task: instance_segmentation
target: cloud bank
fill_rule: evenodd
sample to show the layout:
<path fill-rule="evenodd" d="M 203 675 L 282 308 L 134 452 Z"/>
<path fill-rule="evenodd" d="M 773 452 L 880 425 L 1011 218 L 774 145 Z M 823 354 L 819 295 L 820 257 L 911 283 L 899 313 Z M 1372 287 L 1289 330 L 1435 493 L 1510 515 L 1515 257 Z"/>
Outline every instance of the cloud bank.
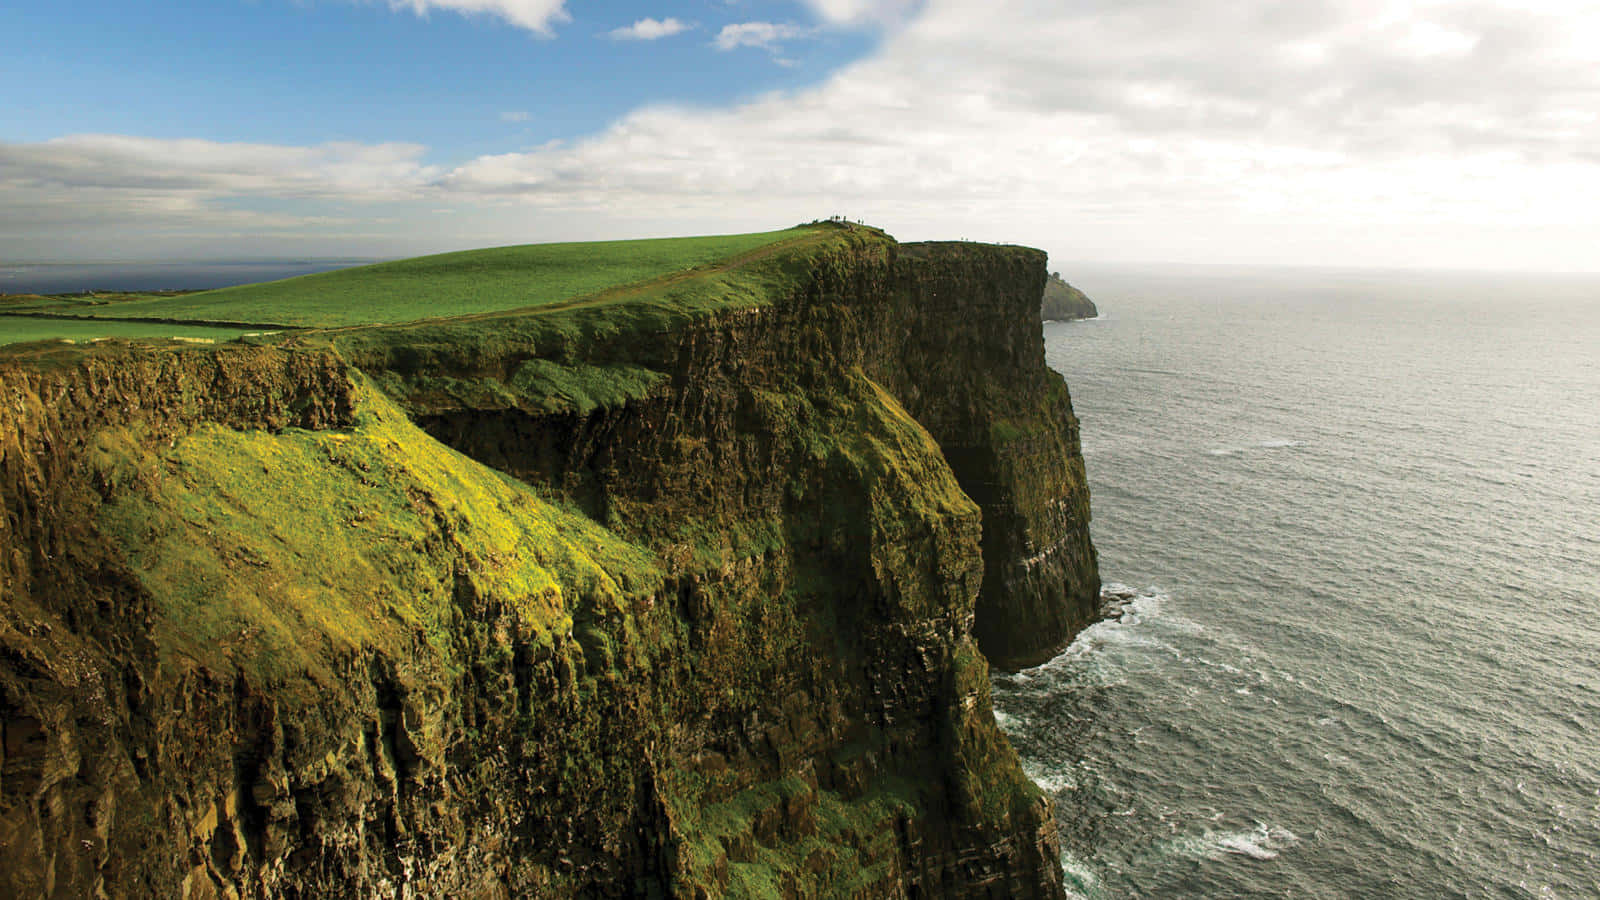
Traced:
<path fill-rule="evenodd" d="M 1242 2 L 1083 2 L 1069 7 L 1038 0 L 980 3 L 941 0 L 889 40 L 877 57 L 842 71 L 818 89 L 766 98 L 725 111 L 659 107 L 637 111 L 597 136 L 568 145 L 487 157 L 459 166 L 440 182 L 450 191 L 521 195 L 536 203 L 568 203 L 584 196 L 625 196 L 629 203 L 700 197 L 810 198 L 872 211 L 992 204 L 1081 216 L 1399 221 L 1595 221 L 1596 171 L 1600 141 L 1600 38 L 1596 15 L 1577 5 L 1538 16 L 1518 3 Z M 718 47 L 767 46 L 791 33 L 767 22 L 724 28 Z M 864 14 L 840 2 L 835 16 Z"/>
<path fill-rule="evenodd" d="M 823 22 L 842 25 L 857 25 L 865 23 L 891 23 L 901 21 L 918 5 L 916 0 L 806 0 L 806 4 Z"/>
<path fill-rule="evenodd" d="M 1362 253 L 1386 263 L 1405 258 L 1379 245 L 1399 235 L 1482 226 L 1512 240 L 1479 240 L 1496 253 L 1516 250 L 1516 230 L 1560 230 L 1573 248 L 1600 238 L 1600 12 L 1587 4 L 1370 0 L 1082 0 L 1069 6 L 1044 0 L 932 0 L 924 5 L 815 0 L 818 16 L 839 24 L 914 13 L 889 31 L 877 52 L 809 89 L 765 96 L 727 109 L 648 106 L 583 139 L 483 156 L 444 167 L 424 166 L 422 149 L 408 145 L 271 147 L 89 136 L 31 145 L 0 145 L 0 204 L 67 219 L 111 202 L 111 216 L 212 215 L 258 197 L 332 199 L 364 204 L 421 200 L 533 235 L 543 221 L 610 223 L 613 232 L 635 233 L 628 222 L 677 222 L 681 230 L 777 225 L 839 212 L 885 225 L 903 236 L 957 236 L 1025 242 L 1095 254 L 1112 239 L 1143 258 L 1223 259 L 1248 239 L 1301 261 L 1337 262 Z M 770 47 L 796 26 L 748 23 L 718 35 L 716 45 Z"/>

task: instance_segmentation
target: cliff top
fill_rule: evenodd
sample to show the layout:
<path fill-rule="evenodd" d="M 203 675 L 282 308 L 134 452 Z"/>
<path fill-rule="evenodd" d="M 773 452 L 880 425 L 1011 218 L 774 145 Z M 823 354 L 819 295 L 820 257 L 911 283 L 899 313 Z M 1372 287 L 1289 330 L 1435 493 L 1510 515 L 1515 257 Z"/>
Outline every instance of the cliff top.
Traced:
<path fill-rule="evenodd" d="M 446 253 L 203 292 L 7 298 L 0 324 L 0 344 L 52 339 L 89 340 L 99 337 L 229 340 L 251 331 L 371 327 L 423 321 L 561 309 L 671 293 L 678 297 L 713 302 L 722 291 L 716 276 L 748 268 L 774 256 L 813 250 L 841 237 L 891 240 L 876 229 L 833 223 L 814 223 L 780 231 L 747 234 L 641 240 L 536 244 Z"/>

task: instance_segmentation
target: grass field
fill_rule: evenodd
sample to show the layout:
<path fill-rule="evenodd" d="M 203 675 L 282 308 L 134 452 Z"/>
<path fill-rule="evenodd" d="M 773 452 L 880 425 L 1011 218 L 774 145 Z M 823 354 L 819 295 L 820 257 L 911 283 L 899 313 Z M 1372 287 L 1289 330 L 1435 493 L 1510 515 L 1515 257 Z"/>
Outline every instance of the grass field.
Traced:
<path fill-rule="evenodd" d="M 876 229 L 833 225 L 794 229 L 786 238 L 732 262 L 630 284 L 538 308 L 424 320 L 389 326 L 347 328 L 307 334 L 306 341 L 330 341 L 347 361 L 372 375 L 389 395 L 406 398 L 413 412 L 436 402 L 444 407 L 521 408 L 529 411 L 567 408 L 581 413 L 645 396 L 674 366 L 675 342 L 657 340 L 691 318 L 735 310 L 761 307 L 793 296 L 839 263 L 839 253 L 888 254 L 894 241 Z"/>
<path fill-rule="evenodd" d="M 95 313 L 96 308 L 119 302 L 165 299 L 190 295 L 196 291 L 155 291 L 133 292 L 111 291 L 85 291 L 76 293 L 45 295 L 35 294 L 0 294 L 0 313 L 19 311 L 47 311 L 82 315 Z"/>
<path fill-rule="evenodd" d="M 101 318 L 160 318 L 173 320 L 273 324 L 297 327 L 329 327 L 384 324 L 493 312 L 557 303 L 723 261 L 808 232 L 797 228 L 783 231 L 725 236 L 515 246 L 435 255 L 180 296 L 120 302 L 82 311 Z"/>
<path fill-rule="evenodd" d="M 76 320 L 50 319 L 0 315 L 0 345 L 33 341 L 62 339 L 80 342 L 109 337 L 124 338 L 164 339 L 175 337 L 191 339 L 207 339 L 220 342 L 231 340 L 246 332 L 239 328 L 218 328 L 201 325 L 167 324 L 105 320 Z"/>

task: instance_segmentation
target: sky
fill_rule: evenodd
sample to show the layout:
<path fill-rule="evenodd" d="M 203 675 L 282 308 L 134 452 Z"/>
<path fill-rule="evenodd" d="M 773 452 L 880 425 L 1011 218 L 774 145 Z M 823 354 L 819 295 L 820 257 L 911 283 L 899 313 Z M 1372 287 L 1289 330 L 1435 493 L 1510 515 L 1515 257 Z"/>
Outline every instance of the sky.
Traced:
<path fill-rule="evenodd" d="M 1041 246 L 1056 262 L 1157 262 L 1600 271 L 1600 3 L 1561 0 L 563 0 L 10 0 L 0 21 L 0 262 L 390 256 L 516 243 L 768 230 L 837 214 L 879 225 L 903 240 L 968 239 Z"/>

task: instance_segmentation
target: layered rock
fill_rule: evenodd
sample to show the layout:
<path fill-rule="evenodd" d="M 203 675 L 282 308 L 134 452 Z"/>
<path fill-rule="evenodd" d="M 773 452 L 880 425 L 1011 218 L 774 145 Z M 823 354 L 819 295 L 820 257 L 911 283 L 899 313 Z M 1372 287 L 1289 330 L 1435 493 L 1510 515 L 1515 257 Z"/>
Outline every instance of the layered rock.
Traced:
<path fill-rule="evenodd" d="M 622 329 L 614 310 L 580 311 L 554 325 L 507 320 L 353 333 L 275 347 L 163 349 L 123 345 L 45 352 L 0 363 L 0 580 L 0 853 L 0 892 L 22 895 L 353 896 L 1056 896 L 1061 888 L 1049 803 L 1025 780 L 989 709 L 985 655 L 1015 665 L 1051 651 L 1088 618 L 1097 585 L 1077 437 L 1064 384 L 1044 367 L 1034 309 L 1044 277 L 1041 253 L 970 245 L 899 245 L 865 229 L 842 229 L 823 246 L 773 261 L 768 295 L 709 313 L 642 318 Z"/>

